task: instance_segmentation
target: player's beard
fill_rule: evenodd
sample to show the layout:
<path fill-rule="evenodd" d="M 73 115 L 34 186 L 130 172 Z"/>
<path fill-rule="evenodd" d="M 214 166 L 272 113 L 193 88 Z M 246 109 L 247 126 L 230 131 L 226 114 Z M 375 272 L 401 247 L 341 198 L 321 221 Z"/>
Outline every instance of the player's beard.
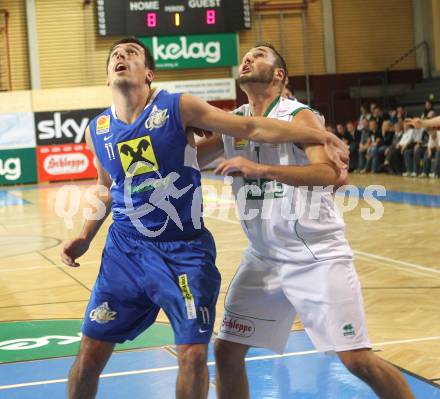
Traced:
<path fill-rule="evenodd" d="M 257 75 L 252 73 L 243 75 L 237 78 L 237 84 L 240 85 L 250 83 L 255 83 L 270 84 L 273 80 L 274 73 L 275 71 L 275 67 L 271 67 Z"/>

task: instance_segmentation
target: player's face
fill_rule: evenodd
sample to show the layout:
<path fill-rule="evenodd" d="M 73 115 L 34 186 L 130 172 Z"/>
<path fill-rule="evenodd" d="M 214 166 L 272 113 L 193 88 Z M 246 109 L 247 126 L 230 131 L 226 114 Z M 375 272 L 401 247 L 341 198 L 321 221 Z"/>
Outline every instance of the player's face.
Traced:
<path fill-rule="evenodd" d="M 250 83 L 257 83 L 270 84 L 274 80 L 275 74 L 275 56 L 269 48 L 261 46 L 250 50 L 243 58 L 239 68 L 239 77 L 237 80 L 239 85 Z"/>
<path fill-rule="evenodd" d="M 153 78 L 153 73 L 149 68 L 145 66 L 145 56 L 143 48 L 135 43 L 124 43 L 115 47 L 111 53 L 107 69 L 108 75 L 108 84 L 111 86 L 122 86 L 120 85 L 130 86 L 145 85 L 147 81 L 151 82 Z"/>

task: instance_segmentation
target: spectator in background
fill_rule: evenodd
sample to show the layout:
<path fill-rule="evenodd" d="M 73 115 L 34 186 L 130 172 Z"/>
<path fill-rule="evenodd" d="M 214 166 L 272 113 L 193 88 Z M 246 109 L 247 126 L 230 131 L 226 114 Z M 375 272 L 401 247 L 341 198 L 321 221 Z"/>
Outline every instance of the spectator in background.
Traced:
<path fill-rule="evenodd" d="M 369 113 L 366 105 L 361 105 L 360 110 L 360 114 L 357 126 L 357 130 L 360 132 L 362 130 L 362 126 L 361 121 L 364 119 L 368 120 L 371 118 L 371 114 Z"/>
<path fill-rule="evenodd" d="M 405 123 L 403 126 L 404 131 L 400 140 L 396 146 L 395 150 L 390 156 L 390 163 L 391 169 L 394 173 L 403 174 L 403 177 L 407 175 L 405 171 L 404 160 L 404 154 L 407 149 L 413 146 L 413 138 L 414 130 L 410 125 Z"/>
<path fill-rule="evenodd" d="M 373 111 L 372 118 L 373 119 L 375 120 L 379 129 L 381 128 L 383 121 L 385 118 L 382 109 L 378 106 L 376 106 Z"/>
<path fill-rule="evenodd" d="M 394 133 L 392 141 L 391 146 L 386 149 L 384 153 L 385 158 L 384 165 L 385 170 L 389 173 L 401 174 L 404 172 L 403 167 L 403 158 L 398 147 L 398 145 L 404 133 L 403 130 L 403 120 L 398 120 L 394 127 Z M 399 168 L 396 167 L 396 162 L 393 163 L 396 157 L 400 157 L 400 163 L 401 167 Z"/>
<path fill-rule="evenodd" d="M 388 111 L 388 118 L 387 118 L 391 123 L 393 125 L 397 122 L 398 118 L 397 110 L 396 109 L 392 109 Z"/>
<path fill-rule="evenodd" d="M 394 130 L 393 126 L 389 120 L 385 120 L 382 125 L 382 137 L 377 140 L 373 150 L 372 167 L 372 172 L 375 173 L 379 172 L 383 170 L 383 166 L 385 155 L 385 151 L 389 149 L 393 142 Z"/>
<path fill-rule="evenodd" d="M 426 151 L 425 151 L 423 163 L 423 172 L 418 176 L 423 178 L 428 176 L 434 178 L 439 176 L 440 172 L 440 161 L 439 163 L 440 155 L 439 148 L 440 140 L 440 136 L 439 132 L 435 129 L 429 129 L 428 132 L 429 138 Z M 434 170 L 431 174 L 432 162 L 433 157 L 435 159 Z"/>
<path fill-rule="evenodd" d="M 343 140 L 349 148 L 349 173 L 356 169 L 356 167 L 358 164 L 358 151 L 359 145 L 361 138 L 361 131 L 356 129 L 355 128 L 353 122 L 349 121 L 346 125 L 346 130 L 344 135 Z"/>
<path fill-rule="evenodd" d="M 374 125 L 375 121 L 373 120 L 369 122 L 365 119 L 362 121 L 363 127 L 361 133 L 361 137 L 359 145 L 358 155 L 358 171 L 365 174 L 365 169 L 367 153 L 372 143 L 372 138 L 374 135 L 369 127 L 370 122 Z"/>
<path fill-rule="evenodd" d="M 429 136 L 426 129 L 414 129 L 413 139 L 414 143 L 413 149 L 408 149 L 405 153 L 405 160 L 406 172 L 410 174 L 412 178 L 413 177 L 417 177 L 421 172 L 421 162 L 424 157 L 425 152 L 427 147 Z M 412 166 L 410 165 L 412 161 Z"/>
<path fill-rule="evenodd" d="M 432 118 L 436 115 L 432 102 L 429 100 L 428 99 L 425 103 L 425 107 L 423 112 L 421 116 L 421 119 L 428 119 Z"/>
<path fill-rule="evenodd" d="M 397 119 L 405 120 L 408 116 L 407 112 L 404 106 L 400 105 L 401 106 L 398 106 L 396 110 L 397 114 Z"/>
<path fill-rule="evenodd" d="M 336 127 L 336 134 L 339 139 L 343 140 L 345 136 L 345 132 L 346 133 L 344 125 L 339 123 Z"/>
<path fill-rule="evenodd" d="M 372 169 L 373 158 L 374 154 L 380 146 L 382 142 L 382 134 L 376 121 L 373 117 L 369 122 L 369 127 L 371 139 L 370 144 L 367 150 L 366 155 L 366 161 L 364 169 L 361 170 L 360 173 L 370 172 Z"/>
<path fill-rule="evenodd" d="M 369 119 L 373 118 L 374 113 L 374 109 L 378 106 L 377 105 L 376 103 L 372 103 L 370 104 L 369 113 L 369 117 L 366 119 L 371 120 Z"/>

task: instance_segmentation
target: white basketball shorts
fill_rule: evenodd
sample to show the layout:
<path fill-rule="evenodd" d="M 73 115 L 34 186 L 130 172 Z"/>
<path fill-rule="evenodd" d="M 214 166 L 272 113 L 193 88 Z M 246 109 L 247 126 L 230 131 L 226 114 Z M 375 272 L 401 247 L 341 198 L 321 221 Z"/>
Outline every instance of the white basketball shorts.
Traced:
<path fill-rule="evenodd" d="M 316 261 L 300 266 L 294 264 L 294 254 L 292 254 L 292 263 L 280 262 L 264 258 L 251 249 L 246 249 L 238 270 L 229 287 L 225 301 L 225 309 L 218 336 L 221 339 L 255 347 L 264 347 L 279 353 L 283 353 L 295 316 L 298 313 L 308 335 L 318 351 L 327 352 L 336 352 L 362 348 L 371 348 L 367 333 L 363 303 L 359 280 L 351 257 Z"/>

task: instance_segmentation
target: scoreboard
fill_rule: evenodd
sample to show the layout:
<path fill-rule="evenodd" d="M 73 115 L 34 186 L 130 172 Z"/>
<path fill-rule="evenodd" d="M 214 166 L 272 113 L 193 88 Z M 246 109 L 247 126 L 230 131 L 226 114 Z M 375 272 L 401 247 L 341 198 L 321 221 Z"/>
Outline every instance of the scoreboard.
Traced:
<path fill-rule="evenodd" d="M 100 36 L 135 36 L 140 37 L 174 35 L 206 34 L 232 32 L 251 28 L 250 11 L 250 4 L 248 0 L 123 0 L 97 0 L 98 32 Z"/>

